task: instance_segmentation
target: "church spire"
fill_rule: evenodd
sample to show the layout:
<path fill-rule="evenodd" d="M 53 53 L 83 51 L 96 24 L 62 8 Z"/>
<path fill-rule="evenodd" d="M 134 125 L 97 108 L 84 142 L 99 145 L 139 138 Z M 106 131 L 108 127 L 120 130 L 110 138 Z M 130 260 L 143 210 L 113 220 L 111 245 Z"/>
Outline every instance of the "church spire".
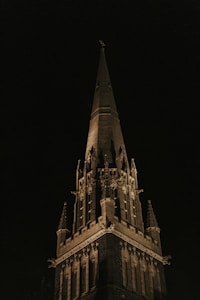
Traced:
<path fill-rule="evenodd" d="M 93 152 L 93 156 L 96 160 L 96 165 L 101 164 L 103 165 L 103 158 L 107 155 L 108 162 L 112 164 L 117 164 L 116 160 L 123 162 L 127 168 L 128 162 L 124 142 L 117 110 L 114 96 L 109 72 L 105 55 L 105 45 L 103 41 L 100 41 L 101 46 L 100 53 L 99 65 L 97 75 L 92 108 L 90 122 L 88 137 L 85 155 L 85 160 L 88 161 L 91 157 L 91 151 Z M 120 163 L 117 167 L 121 168 Z"/>
<path fill-rule="evenodd" d="M 90 121 L 84 162 L 82 164 L 78 161 L 76 172 L 76 190 L 71 193 L 75 196 L 73 213 L 72 232 L 67 229 L 68 204 L 64 204 L 57 232 L 57 257 L 53 264 L 56 268 L 54 300 L 69 299 L 80 299 L 91 300 L 104 298 L 108 300 L 133 299 L 143 300 L 164 299 L 165 291 L 163 264 L 166 264 L 166 260 L 162 255 L 160 239 L 160 232 L 150 200 L 148 204 L 148 219 L 146 231 L 144 229 L 143 217 L 140 196 L 142 190 L 138 188 L 137 171 L 133 158 L 129 166 L 121 128 L 116 106 L 105 55 L 105 42 L 100 41 L 101 46 L 99 64 Z"/>
<path fill-rule="evenodd" d="M 91 115 L 92 115 L 103 109 L 108 108 L 114 113 L 117 115 L 117 109 L 115 103 L 110 76 L 105 55 L 105 46 L 106 46 L 103 41 L 100 41 L 101 48 L 100 50 L 100 54 L 99 65 L 97 73 L 96 84 L 94 95 L 92 111 Z"/>

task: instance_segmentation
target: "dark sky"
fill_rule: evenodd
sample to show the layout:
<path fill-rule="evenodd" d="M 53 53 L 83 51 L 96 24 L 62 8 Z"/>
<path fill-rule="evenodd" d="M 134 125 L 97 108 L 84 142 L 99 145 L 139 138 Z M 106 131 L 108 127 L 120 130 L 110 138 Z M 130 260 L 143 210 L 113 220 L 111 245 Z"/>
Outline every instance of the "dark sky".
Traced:
<path fill-rule="evenodd" d="M 200 227 L 199 210 L 199 188 L 200 150 L 199 133 L 200 125 L 198 104 L 199 100 L 200 34 L 200 7 L 197 1 L 141 1 L 137 3 L 130 1 L 58 1 L 58 3 L 44 1 L 1 1 L 1 31 L 3 50 L 1 57 L 1 155 L 2 185 L 1 192 L 1 271 L 3 283 L 1 293 L 2 299 L 28 300 L 35 295 L 38 300 L 42 282 L 47 286 L 53 275 L 53 270 L 48 269 L 47 258 L 55 256 L 57 226 L 64 201 L 72 200 L 70 192 L 75 189 L 75 172 L 77 160 L 84 157 L 85 147 L 99 56 L 99 39 L 103 39 L 106 44 L 106 55 L 129 160 L 134 157 L 137 165 L 140 188 L 145 188 L 141 198 L 144 209 L 148 199 L 152 201 L 161 230 L 163 254 L 172 256 L 172 265 L 166 267 L 166 277 L 169 300 L 185 299 L 197 299 L 199 295 L 199 231 Z"/>

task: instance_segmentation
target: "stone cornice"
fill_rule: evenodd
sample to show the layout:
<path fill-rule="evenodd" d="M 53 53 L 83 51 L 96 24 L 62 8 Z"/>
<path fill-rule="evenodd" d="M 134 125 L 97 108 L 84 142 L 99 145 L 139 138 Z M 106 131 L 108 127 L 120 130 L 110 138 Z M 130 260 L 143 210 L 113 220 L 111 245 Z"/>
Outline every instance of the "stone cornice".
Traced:
<path fill-rule="evenodd" d="M 91 236 L 84 240 L 62 255 L 55 259 L 55 266 L 59 265 L 61 263 L 82 249 L 95 241 L 101 237 L 107 234 L 112 234 L 126 242 L 140 250 L 163 264 L 166 264 L 166 258 L 160 255 L 154 251 L 146 247 L 140 243 L 133 239 L 120 232 L 113 227 L 108 227 L 110 228 L 103 228 Z"/>

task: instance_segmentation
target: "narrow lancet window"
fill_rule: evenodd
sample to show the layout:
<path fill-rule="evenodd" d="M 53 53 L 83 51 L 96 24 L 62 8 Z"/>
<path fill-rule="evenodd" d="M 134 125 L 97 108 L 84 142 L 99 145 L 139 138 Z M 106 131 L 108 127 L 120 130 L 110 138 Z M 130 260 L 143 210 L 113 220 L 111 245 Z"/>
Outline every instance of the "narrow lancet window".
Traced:
<path fill-rule="evenodd" d="M 90 288 L 94 287 L 95 285 L 95 273 L 96 269 L 95 260 L 93 259 L 89 261 L 89 284 Z"/>
<path fill-rule="evenodd" d="M 77 294 L 77 272 L 75 271 L 72 272 L 71 285 L 72 295 L 72 299 L 76 298 Z"/>
<path fill-rule="evenodd" d="M 82 294 L 86 292 L 86 266 L 85 264 L 81 266 L 80 273 L 80 293 Z"/>

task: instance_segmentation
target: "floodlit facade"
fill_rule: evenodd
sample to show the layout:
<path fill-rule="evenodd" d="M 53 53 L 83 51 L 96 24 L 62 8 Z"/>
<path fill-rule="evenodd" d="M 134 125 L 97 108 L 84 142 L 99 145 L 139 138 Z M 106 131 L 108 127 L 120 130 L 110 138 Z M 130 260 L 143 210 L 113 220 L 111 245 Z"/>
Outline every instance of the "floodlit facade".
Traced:
<path fill-rule="evenodd" d="M 57 257 L 51 262 L 55 268 L 55 287 L 54 300 L 96 299 L 111 300 L 119 300 L 123 299 L 132 300 L 150 300 L 165 299 L 166 292 L 164 272 L 164 265 L 168 263 L 167 258 L 162 255 L 160 236 L 160 231 L 150 200 L 148 206 L 146 228 L 144 226 L 141 204 L 139 196 L 142 191 L 138 186 L 137 172 L 134 160 L 128 161 L 126 150 L 106 61 L 105 54 L 105 45 L 101 42 L 100 57 L 88 135 L 84 163 L 78 161 L 75 181 L 76 183 L 73 218 L 72 228 L 67 228 L 68 204 L 64 204 L 57 232 Z"/>

